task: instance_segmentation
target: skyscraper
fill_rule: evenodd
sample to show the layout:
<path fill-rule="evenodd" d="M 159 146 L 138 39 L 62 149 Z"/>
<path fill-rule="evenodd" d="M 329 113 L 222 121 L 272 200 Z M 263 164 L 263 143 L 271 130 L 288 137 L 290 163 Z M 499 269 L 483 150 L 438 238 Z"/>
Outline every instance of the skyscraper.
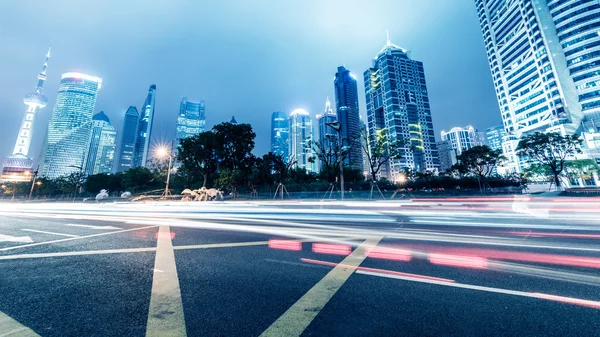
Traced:
<path fill-rule="evenodd" d="M 323 150 L 327 152 L 331 151 L 335 151 L 335 145 L 338 141 L 338 133 L 334 129 L 327 125 L 327 123 L 331 123 L 337 121 L 337 115 L 333 111 L 329 98 L 327 98 L 323 114 L 317 114 L 316 116 L 318 128 L 318 141 Z M 322 163 L 320 163 L 319 168 L 322 168 Z"/>
<path fill-rule="evenodd" d="M 50 55 L 50 48 L 46 55 L 45 63 L 41 72 L 38 76 L 38 82 L 33 92 L 26 95 L 23 99 L 24 104 L 28 107 L 21 124 L 15 145 L 11 156 L 5 159 L 3 165 L 2 175 L 0 179 L 5 180 L 13 180 L 20 181 L 29 180 L 30 176 L 26 173 L 32 173 L 33 161 L 29 156 L 29 150 L 33 134 L 33 128 L 36 114 L 39 110 L 47 105 L 47 98 L 43 94 L 43 85 L 46 78 L 46 72 Z"/>
<path fill-rule="evenodd" d="M 177 121 L 177 125 L 176 136 L 178 140 L 193 136 L 205 131 L 205 104 L 203 100 L 197 101 L 191 101 L 186 98 L 188 97 L 183 97 L 180 105 L 180 109 Z"/>
<path fill-rule="evenodd" d="M 423 66 L 422 62 L 411 59 L 408 51 L 394 44 L 389 40 L 373 60 L 372 67 L 364 72 L 364 78 L 367 109 L 367 122 L 369 135 L 381 134 L 385 129 L 388 142 L 404 141 L 401 151 L 402 158 L 392 160 L 381 171 L 381 176 L 391 180 L 397 180 L 401 173 L 403 168 L 407 167 L 417 171 L 434 170 L 439 169 L 438 151 L 436 146 L 429 101 Z"/>
<path fill-rule="evenodd" d="M 503 125 L 500 125 L 492 127 L 486 129 L 485 134 L 486 140 L 489 147 L 493 150 L 502 150 L 502 144 L 503 138 L 506 134 L 505 130 Z"/>
<path fill-rule="evenodd" d="M 84 157 L 87 149 L 92 122 L 92 117 L 95 106 L 98 91 L 101 87 L 102 78 L 74 72 L 70 72 L 62 75 L 58 94 L 51 118 L 48 126 L 40 160 L 40 175 L 52 179 L 74 172 L 83 171 Z"/>
<path fill-rule="evenodd" d="M 289 126 L 290 130 L 289 137 L 289 157 L 296 162 L 293 167 L 301 168 L 310 171 L 315 171 L 313 163 L 308 162 L 312 155 L 312 149 L 310 143 L 312 140 L 312 121 L 308 112 L 302 109 L 296 109 L 290 114 L 289 121 Z"/>
<path fill-rule="evenodd" d="M 561 0 L 534 1 L 526 0 L 475 0 L 475 1 L 504 128 L 508 132 L 502 146 L 504 154 L 508 159 L 507 171 L 520 171 L 524 166 L 514 152 L 521 136 L 534 132 L 558 132 L 564 135 L 578 133 L 582 124 L 600 110 L 600 60 L 600 38 L 598 31 L 600 24 L 599 1 Z"/>
<path fill-rule="evenodd" d="M 444 141 L 436 142 L 437 146 L 439 155 L 440 167 L 440 172 L 445 172 L 453 166 L 453 165 L 457 163 L 456 152 L 453 148 L 449 140 L 442 140 Z"/>
<path fill-rule="evenodd" d="M 152 128 L 155 107 L 156 85 L 152 84 L 149 89 L 146 99 L 143 103 L 136 132 L 136 136 L 134 152 L 134 167 L 145 167 L 147 164 L 149 154 Z"/>
<path fill-rule="evenodd" d="M 109 119 L 102 110 L 100 113 L 96 114 L 92 117 L 92 126 L 88 143 L 89 144 L 84 163 L 84 172 L 86 176 L 102 173 L 111 173 L 113 168 L 115 148 L 116 146 L 116 132 Z"/>
<path fill-rule="evenodd" d="M 441 141 L 448 141 L 458 157 L 464 150 L 467 150 L 475 146 L 483 145 L 480 134 L 473 126 L 469 125 L 464 127 L 455 127 L 451 129 L 447 132 L 442 130 L 441 133 Z"/>
<path fill-rule="evenodd" d="M 126 171 L 135 167 L 134 156 L 135 144 L 139 119 L 139 115 L 136 106 L 130 106 L 125 113 L 124 118 L 121 135 L 121 140 L 119 150 L 119 160 L 116 168 L 116 172 Z"/>
<path fill-rule="evenodd" d="M 341 133 L 344 146 L 351 146 L 344 163 L 354 169 L 362 171 L 362 152 L 359 139 L 360 135 L 360 119 L 358 99 L 358 93 L 356 77 L 348 70 L 344 66 L 339 66 L 335 75 L 334 82 L 334 90 L 335 94 L 337 119 L 341 124 Z"/>
<path fill-rule="evenodd" d="M 286 161 L 289 156 L 289 129 L 288 118 L 284 112 L 273 112 L 271 118 L 271 142 L 270 144 L 271 152 L 277 155 L 281 155 Z"/>

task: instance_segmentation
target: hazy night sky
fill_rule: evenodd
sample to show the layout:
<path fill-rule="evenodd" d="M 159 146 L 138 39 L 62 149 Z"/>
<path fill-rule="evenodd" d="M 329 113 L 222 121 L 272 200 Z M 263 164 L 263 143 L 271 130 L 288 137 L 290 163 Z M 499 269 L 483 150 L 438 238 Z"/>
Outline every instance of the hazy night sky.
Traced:
<path fill-rule="evenodd" d="M 206 103 L 207 127 L 230 119 L 233 114 L 239 123 L 250 123 L 257 134 L 255 154 L 261 155 L 269 150 L 271 112 L 305 108 L 313 117 L 322 111 L 327 95 L 333 101 L 333 78 L 338 65 L 346 65 L 358 78 L 361 115 L 366 118 L 362 74 L 385 43 L 386 28 L 393 42 L 411 51 L 412 58 L 424 62 L 436 135 L 443 129 L 470 124 L 482 130 L 501 122 L 473 0 L 375 0 L 365 1 L 331 0 L 181 0 L 145 1 L 8 0 L 0 3 L 0 158 L 10 155 L 25 109 L 22 97 L 33 90 L 48 46 L 53 45 L 44 92 L 49 97 L 49 105 L 38 114 L 30 156 L 37 160 L 46 127 L 54 105 L 61 74 L 68 71 L 78 71 L 102 77 L 103 86 L 98 96 L 96 112 L 105 111 L 120 134 L 123 115 L 129 105 L 141 106 L 150 84 L 157 84 L 156 112 L 152 134 L 153 142 L 170 140 L 175 134 L 176 119 L 182 95 L 192 100 L 204 99 Z"/>

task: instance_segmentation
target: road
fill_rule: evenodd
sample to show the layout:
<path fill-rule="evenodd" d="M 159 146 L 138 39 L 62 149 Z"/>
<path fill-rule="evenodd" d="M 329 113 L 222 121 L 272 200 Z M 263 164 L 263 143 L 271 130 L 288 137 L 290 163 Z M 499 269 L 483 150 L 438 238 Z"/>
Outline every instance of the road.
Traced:
<path fill-rule="evenodd" d="M 419 199 L 398 201 L 362 202 L 317 201 L 172 203 L 127 203 L 93 204 L 63 203 L 0 203 L 0 336 L 409 336 L 600 336 L 600 201 L 592 198 L 540 199 L 503 197 L 487 198 Z"/>

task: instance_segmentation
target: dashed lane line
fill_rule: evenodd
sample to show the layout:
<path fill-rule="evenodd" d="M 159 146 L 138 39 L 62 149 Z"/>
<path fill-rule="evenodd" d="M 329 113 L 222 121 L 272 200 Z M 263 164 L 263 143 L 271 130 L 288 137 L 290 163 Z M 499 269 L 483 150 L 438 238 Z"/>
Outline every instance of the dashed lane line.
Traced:
<path fill-rule="evenodd" d="M 156 251 L 156 247 L 145 247 L 143 248 L 115 249 L 111 250 L 102 250 L 80 251 L 49 253 L 27 254 L 10 255 L 0 256 L 0 260 L 28 259 L 35 258 L 62 257 L 74 256 L 91 255 L 113 254 L 124 253 L 130 253 L 145 252 Z"/>
<path fill-rule="evenodd" d="M 15 320 L 9 316 L 0 311 L 0 337 L 39 337 L 39 335 L 29 328 L 23 325 Z"/>
<path fill-rule="evenodd" d="M 30 229 L 20 229 L 23 231 L 38 233 L 52 235 L 60 236 L 64 236 L 74 238 L 81 237 L 78 235 L 61 233 L 46 231 Z"/>

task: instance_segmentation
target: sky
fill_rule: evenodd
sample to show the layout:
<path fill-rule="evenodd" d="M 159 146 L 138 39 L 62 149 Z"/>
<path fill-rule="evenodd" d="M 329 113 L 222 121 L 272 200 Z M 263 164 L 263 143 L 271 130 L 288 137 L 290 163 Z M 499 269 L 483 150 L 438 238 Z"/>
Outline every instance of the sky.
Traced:
<path fill-rule="evenodd" d="M 302 107 L 313 117 L 322 112 L 327 96 L 333 102 L 333 78 L 338 66 L 343 65 L 354 73 L 358 78 L 361 116 L 366 117 L 363 73 L 386 42 L 386 28 L 392 42 L 411 51 L 411 57 L 424 63 L 434 126 L 438 140 L 440 131 L 470 124 L 481 130 L 502 124 L 473 0 L 170 0 L 166 1 L 126 0 L 79 1 L 75 0 L 21 0 L 0 2 L 0 156 L 10 156 L 25 109 L 21 98 L 34 89 L 48 46 L 53 46 L 44 91 L 49 100 L 48 106 L 38 113 L 30 156 L 37 159 L 57 94 L 61 73 L 77 71 L 101 77 L 103 81 L 94 112 L 104 111 L 120 134 L 124 112 L 130 105 L 141 106 L 151 84 L 157 84 L 156 108 L 152 135 L 153 143 L 169 142 L 174 136 L 181 97 L 186 96 L 191 100 L 205 99 L 207 128 L 229 119 L 234 115 L 239 123 L 250 123 L 257 134 L 255 154 L 261 155 L 269 151 L 270 133 L 270 116 L 273 111 L 289 112 Z"/>

